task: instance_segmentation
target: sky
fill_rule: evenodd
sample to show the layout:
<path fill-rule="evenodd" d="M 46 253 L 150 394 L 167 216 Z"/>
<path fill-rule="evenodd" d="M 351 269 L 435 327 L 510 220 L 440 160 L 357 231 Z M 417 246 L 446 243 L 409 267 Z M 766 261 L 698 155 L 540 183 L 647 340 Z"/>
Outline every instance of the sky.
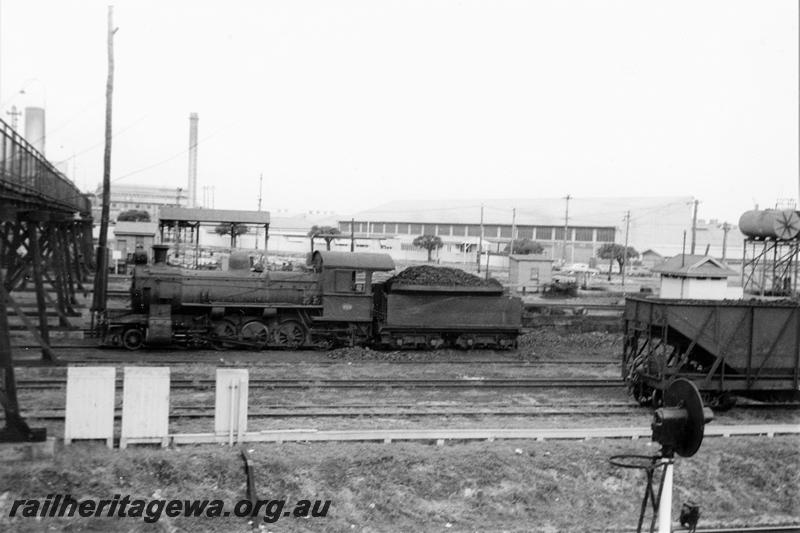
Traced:
<path fill-rule="evenodd" d="M 263 174 L 263 207 L 268 210 L 357 212 L 394 199 L 468 199 L 645 196 L 694 196 L 700 200 L 699 216 L 736 222 L 743 211 L 799 196 L 798 2 L 794 0 L 651 1 L 647 0 L 405 0 L 169 1 L 123 0 L 114 2 L 114 81 L 111 183 L 187 187 L 190 112 L 199 113 L 198 201 L 203 202 L 203 187 L 213 187 L 216 208 L 256 209 Z M 83 188 L 93 189 L 102 181 L 108 3 L 91 0 L 0 0 L 0 112 L 9 124 L 11 107 L 44 106 L 47 114 L 46 154 Z"/>

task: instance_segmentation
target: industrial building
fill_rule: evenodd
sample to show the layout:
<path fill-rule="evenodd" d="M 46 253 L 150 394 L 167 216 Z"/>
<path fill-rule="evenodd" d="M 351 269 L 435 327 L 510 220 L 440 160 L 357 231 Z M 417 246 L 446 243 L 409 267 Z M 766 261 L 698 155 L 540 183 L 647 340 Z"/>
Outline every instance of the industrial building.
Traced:
<path fill-rule="evenodd" d="M 569 263 L 590 262 L 602 245 L 609 242 L 624 243 L 627 232 L 629 245 L 640 251 L 651 249 L 667 257 L 682 251 L 684 232 L 691 233 L 693 217 L 694 198 L 689 196 L 644 198 L 639 197 L 520 199 L 490 200 L 428 200 L 396 201 L 357 213 L 349 220 L 339 220 L 338 228 L 346 236 L 352 231 L 357 239 L 367 239 L 378 242 L 372 246 L 390 250 L 394 257 L 404 259 L 421 259 L 425 254 L 411 244 L 418 235 L 428 234 L 440 236 L 444 244 L 437 255 L 441 261 L 460 262 L 475 254 L 481 241 L 484 250 L 502 253 L 511 239 L 512 228 L 517 239 L 525 238 L 539 242 L 544 248 L 544 256 Z M 342 240 L 339 247 L 350 245 Z"/>
<path fill-rule="evenodd" d="M 110 191 L 109 219 L 115 221 L 120 213 L 131 210 L 145 211 L 149 213 L 152 222 L 156 222 L 158 215 L 158 208 L 162 206 L 174 206 L 183 207 L 187 206 L 187 193 L 183 188 L 169 187 L 158 187 L 143 185 L 128 185 L 112 184 Z M 92 202 L 93 218 L 99 221 L 102 202 L 102 185 L 100 185 L 91 197 Z"/>

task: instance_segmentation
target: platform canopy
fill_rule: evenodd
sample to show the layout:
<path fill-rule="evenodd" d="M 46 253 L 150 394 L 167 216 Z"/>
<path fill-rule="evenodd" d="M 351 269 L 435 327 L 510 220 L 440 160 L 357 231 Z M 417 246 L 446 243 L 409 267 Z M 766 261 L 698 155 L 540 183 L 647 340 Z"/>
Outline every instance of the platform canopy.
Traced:
<path fill-rule="evenodd" d="M 266 211 L 224 210 L 197 208 L 187 208 L 167 206 L 161 206 L 159 210 L 159 225 L 173 225 L 177 222 L 179 225 L 216 224 L 222 223 L 233 224 L 266 225 L 270 224 L 270 214 Z"/>

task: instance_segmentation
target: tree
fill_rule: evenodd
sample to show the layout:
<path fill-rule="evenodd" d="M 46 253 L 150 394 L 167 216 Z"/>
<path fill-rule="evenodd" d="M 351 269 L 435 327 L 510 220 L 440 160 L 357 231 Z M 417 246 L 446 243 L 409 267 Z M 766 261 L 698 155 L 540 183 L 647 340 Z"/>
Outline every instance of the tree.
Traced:
<path fill-rule="evenodd" d="M 249 228 L 245 224 L 229 223 L 221 223 L 214 227 L 214 232 L 222 236 L 227 235 L 231 235 L 231 247 L 236 247 L 236 240 L 238 236 L 249 232 Z"/>
<path fill-rule="evenodd" d="M 151 220 L 149 212 L 142 210 L 128 210 L 120 213 L 117 217 L 117 221 L 147 222 L 150 222 Z"/>
<path fill-rule="evenodd" d="M 618 262 L 621 273 L 627 259 L 635 258 L 639 257 L 639 253 L 632 247 L 627 247 L 627 249 L 622 245 L 614 243 L 604 243 L 599 249 L 597 253 L 599 258 L 609 260 L 615 260 Z"/>
<path fill-rule="evenodd" d="M 412 245 L 427 250 L 427 261 L 431 262 L 431 254 L 433 250 L 441 248 L 443 246 L 443 242 L 439 236 L 431 235 L 422 235 L 417 237 L 412 241 Z"/>
<path fill-rule="evenodd" d="M 336 235 L 340 235 L 340 231 L 336 227 L 330 226 L 321 226 L 313 225 L 307 234 L 311 241 L 311 250 L 314 251 L 314 238 L 324 238 L 326 245 L 326 249 L 330 251 L 331 242 L 336 239 Z"/>
<path fill-rule="evenodd" d="M 539 243 L 526 238 L 522 239 L 515 239 L 513 242 L 513 248 L 512 253 L 525 255 L 532 254 L 542 254 L 544 250 L 543 246 Z M 509 250 L 509 245 L 507 244 L 504 251 L 507 253 Z"/>

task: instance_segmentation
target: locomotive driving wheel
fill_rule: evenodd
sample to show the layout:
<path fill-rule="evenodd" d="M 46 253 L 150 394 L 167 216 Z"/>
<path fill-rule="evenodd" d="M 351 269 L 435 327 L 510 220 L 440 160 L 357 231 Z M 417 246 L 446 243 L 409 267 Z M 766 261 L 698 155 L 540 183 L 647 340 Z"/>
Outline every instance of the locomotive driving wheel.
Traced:
<path fill-rule="evenodd" d="M 253 348 L 258 350 L 263 349 L 267 345 L 269 338 L 269 330 L 267 326 L 259 320 L 252 320 L 242 325 L 240 332 L 240 337 L 242 341 L 248 344 Z"/>
<path fill-rule="evenodd" d="M 236 339 L 237 331 L 234 323 L 226 319 L 224 319 L 213 323 L 213 330 L 210 336 L 210 342 L 213 347 L 218 350 L 225 350 L 236 345 L 226 341 L 226 339 Z"/>
<path fill-rule="evenodd" d="M 302 325 L 296 321 L 291 320 L 281 323 L 276 333 L 276 341 L 280 346 L 288 348 L 296 348 L 302 346 L 305 341 L 305 331 Z"/>
<path fill-rule="evenodd" d="M 123 333 L 122 338 L 122 344 L 126 349 L 134 351 L 139 349 L 143 346 L 144 342 L 144 333 L 140 329 L 136 328 L 130 328 Z"/>

